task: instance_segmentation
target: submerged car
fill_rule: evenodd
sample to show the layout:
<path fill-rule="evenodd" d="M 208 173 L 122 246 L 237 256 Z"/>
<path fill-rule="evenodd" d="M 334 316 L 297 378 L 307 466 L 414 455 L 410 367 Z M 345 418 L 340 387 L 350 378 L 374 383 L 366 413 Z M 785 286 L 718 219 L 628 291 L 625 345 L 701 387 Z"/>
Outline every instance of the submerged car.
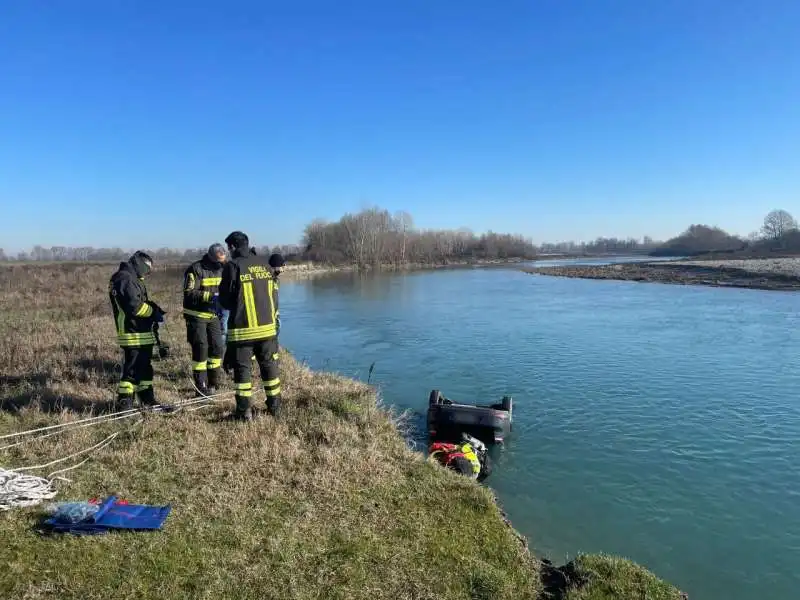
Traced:
<path fill-rule="evenodd" d="M 486 443 L 494 444 L 501 443 L 510 434 L 512 427 L 512 398 L 508 396 L 503 397 L 499 403 L 489 405 L 467 404 L 457 403 L 443 396 L 439 390 L 432 390 L 429 397 L 429 405 L 427 417 L 428 434 L 432 440 L 459 440 L 463 434 L 468 434 Z"/>

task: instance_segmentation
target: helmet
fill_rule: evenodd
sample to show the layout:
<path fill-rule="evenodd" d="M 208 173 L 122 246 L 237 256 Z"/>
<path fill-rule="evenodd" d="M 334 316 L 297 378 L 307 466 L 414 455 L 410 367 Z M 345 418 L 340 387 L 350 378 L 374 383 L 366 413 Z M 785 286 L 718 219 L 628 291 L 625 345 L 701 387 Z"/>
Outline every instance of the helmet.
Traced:
<path fill-rule="evenodd" d="M 143 278 L 151 273 L 153 261 L 150 255 L 140 250 L 134 253 L 129 260 L 139 278 Z"/>
<path fill-rule="evenodd" d="M 249 240 L 248 236 L 244 233 L 240 231 L 234 231 L 227 236 L 224 241 L 227 244 L 229 248 L 246 248 L 249 244 Z"/>
<path fill-rule="evenodd" d="M 268 261 L 270 266 L 274 268 L 279 269 L 285 266 L 285 259 L 280 253 L 274 253 L 270 255 Z"/>

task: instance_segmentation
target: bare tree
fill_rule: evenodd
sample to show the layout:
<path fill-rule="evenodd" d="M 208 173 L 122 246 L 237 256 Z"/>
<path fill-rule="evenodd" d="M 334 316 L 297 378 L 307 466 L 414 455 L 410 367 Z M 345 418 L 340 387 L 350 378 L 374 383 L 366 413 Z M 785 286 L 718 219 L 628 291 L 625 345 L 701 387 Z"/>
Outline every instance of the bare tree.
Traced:
<path fill-rule="evenodd" d="M 762 229 L 762 233 L 765 239 L 777 241 L 784 237 L 786 234 L 798 228 L 798 223 L 791 214 L 784 210 L 773 210 L 765 217 Z"/>
<path fill-rule="evenodd" d="M 413 218 L 407 211 L 398 211 L 395 215 L 394 220 L 395 226 L 401 237 L 400 253 L 399 262 L 403 265 L 406 261 L 406 253 L 408 241 L 408 234 L 413 228 Z"/>
<path fill-rule="evenodd" d="M 347 252 L 352 262 L 360 266 L 365 264 L 367 233 L 367 219 L 363 212 L 355 215 L 349 213 L 342 217 L 341 222 L 347 235 Z"/>

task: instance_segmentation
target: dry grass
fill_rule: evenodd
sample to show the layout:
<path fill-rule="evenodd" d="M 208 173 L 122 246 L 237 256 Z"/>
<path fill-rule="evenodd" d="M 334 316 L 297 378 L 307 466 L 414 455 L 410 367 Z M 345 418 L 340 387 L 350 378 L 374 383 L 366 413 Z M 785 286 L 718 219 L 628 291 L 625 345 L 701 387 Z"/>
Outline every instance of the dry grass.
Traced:
<path fill-rule="evenodd" d="M 37 510 L 18 510 L 0 517 L 3 543 L 0 549 L 0 598 L 535 598 L 539 588 L 534 564 L 502 521 L 488 491 L 435 467 L 408 449 L 389 415 L 377 408 L 373 390 L 358 382 L 304 368 L 287 356 L 282 366 L 286 411 L 280 422 L 264 417 L 252 424 L 219 423 L 217 417 L 231 406 L 170 416 L 151 416 L 125 433 L 73 474 L 73 482 L 61 488 L 60 499 L 81 499 L 113 493 L 140 503 L 172 503 L 173 511 L 161 532 L 107 535 L 100 538 L 44 538 L 33 531 Z M 5 362 L 0 390 L 6 411 L 0 414 L 0 433 L 79 417 L 88 410 L 102 410 L 113 397 L 118 352 L 106 297 L 107 267 L 61 266 L 44 268 L 18 267 L 0 270 L 0 344 Z M 149 287 L 170 313 L 174 357 L 156 364 L 156 393 L 169 402 L 190 395 L 188 376 L 189 355 L 177 313 L 180 288 L 173 273 L 159 274 Z M 0 452 L 0 464 L 11 467 L 34 464 L 83 449 L 131 423 L 91 427 Z"/>
<path fill-rule="evenodd" d="M 70 475 L 72 483 L 59 485 L 61 501 L 116 494 L 135 502 L 174 506 L 162 531 L 87 537 L 42 537 L 34 528 L 40 517 L 36 508 L 0 514 L 0 599 L 203 598 L 216 599 L 536 599 L 543 593 L 537 562 L 521 546 L 514 532 L 504 523 L 490 491 L 432 464 L 408 448 L 398 431 L 396 419 L 378 407 L 373 388 L 332 374 L 312 372 L 284 353 L 282 371 L 285 410 L 279 422 L 265 416 L 248 425 L 220 421 L 232 403 L 196 412 L 148 416 L 134 426 L 133 419 L 79 430 L 0 451 L 0 464 L 7 468 L 38 464 L 89 447 L 115 430 L 125 432 Z M 114 395 L 119 357 L 106 292 L 110 265 L 58 265 L 45 267 L 19 266 L 0 268 L 0 346 L 4 363 L 0 380 L 0 434 L 73 419 L 107 409 Z M 154 298 L 168 310 L 173 356 L 156 364 L 156 392 L 163 402 L 190 397 L 189 352 L 179 314 L 180 278 L 177 272 L 157 273 L 149 287 Z M 634 595 L 575 595 L 568 598 L 673 598 L 677 595 L 646 595 L 638 588 Z"/>

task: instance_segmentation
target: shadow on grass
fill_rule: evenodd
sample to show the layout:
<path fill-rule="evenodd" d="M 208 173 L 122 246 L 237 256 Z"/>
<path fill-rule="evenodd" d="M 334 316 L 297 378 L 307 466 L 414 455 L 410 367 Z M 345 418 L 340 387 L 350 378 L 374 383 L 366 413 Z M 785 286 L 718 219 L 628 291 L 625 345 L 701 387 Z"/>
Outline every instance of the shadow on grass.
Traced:
<path fill-rule="evenodd" d="M 541 563 L 541 579 L 543 587 L 541 598 L 551 600 L 562 600 L 566 598 L 569 590 L 582 587 L 587 584 L 587 577 L 579 572 L 574 562 L 570 562 L 560 567 L 555 567 L 549 559 L 543 559 Z"/>
<path fill-rule="evenodd" d="M 95 399 L 77 395 L 67 395 L 55 392 L 47 388 L 39 388 L 6 396 L 0 399 L 0 411 L 12 413 L 17 413 L 25 409 L 37 409 L 45 413 L 60 413 L 66 411 L 92 415 L 115 411 L 115 405 L 112 400 L 100 401 Z"/>
<path fill-rule="evenodd" d="M 48 375 L 44 373 L 35 373 L 33 374 L 20 376 L 16 375 L 0 375 L 0 387 L 16 388 L 17 387 L 34 385 L 39 386 L 45 386 L 48 380 Z"/>
<path fill-rule="evenodd" d="M 118 372 L 120 368 L 120 363 L 116 361 L 100 359 L 90 359 L 84 358 L 76 361 L 75 364 L 78 367 L 90 372 L 100 374 L 106 377 L 118 377 Z"/>

